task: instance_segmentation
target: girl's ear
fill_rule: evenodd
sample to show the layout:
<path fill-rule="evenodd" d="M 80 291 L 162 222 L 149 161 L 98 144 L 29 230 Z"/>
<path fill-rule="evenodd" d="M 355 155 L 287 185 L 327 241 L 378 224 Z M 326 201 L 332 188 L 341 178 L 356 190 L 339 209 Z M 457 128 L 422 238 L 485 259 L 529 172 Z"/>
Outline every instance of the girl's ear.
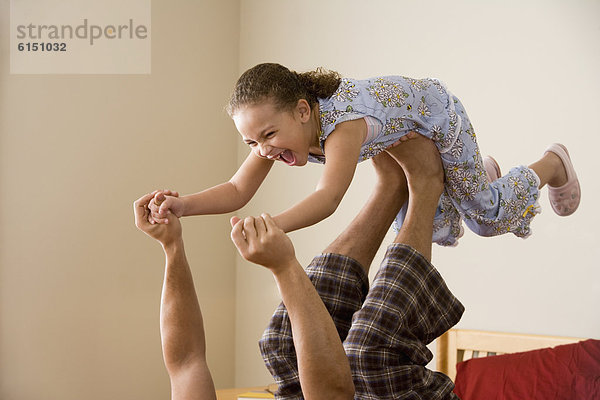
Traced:
<path fill-rule="evenodd" d="M 307 100 L 305 99 L 300 99 L 297 104 L 296 111 L 299 115 L 300 121 L 304 123 L 309 121 L 310 120 L 311 108 Z"/>

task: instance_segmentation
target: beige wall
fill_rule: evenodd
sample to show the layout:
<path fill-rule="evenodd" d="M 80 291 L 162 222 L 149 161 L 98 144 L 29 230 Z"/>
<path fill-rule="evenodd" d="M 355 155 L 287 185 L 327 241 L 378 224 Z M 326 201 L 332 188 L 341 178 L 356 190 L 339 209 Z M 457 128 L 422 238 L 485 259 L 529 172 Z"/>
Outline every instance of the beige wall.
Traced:
<path fill-rule="evenodd" d="M 599 215 L 594 209 L 600 190 L 595 171 L 596 150 L 600 143 L 595 117 L 599 109 L 600 32 L 598 20 L 600 3 L 588 1 L 526 1 L 480 2 L 473 0 L 421 2 L 409 1 L 308 0 L 301 2 L 273 0 L 254 1 L 242 0 L 241 17 L 240 72 L 260 62 L 275 61 L 301 71 L 322 65 L 358 79 L 385 74 L 401 74 L 414 77 L 435 76 L 445 81 L 466 107 L 476 129 L 482 153 L 495 155 L 504 171 L 517 164 L 533 162 L 551 142 L 562 141 L 569 146 L 583 186 L 583 201 L 576 215 L 564 219 L 553 214 L 544 190 L 541 201 L 544 211 L 533 222 L 534 235 L 525 241 L 509 235 L 485 240 L 467 231 L 457 248 L 434 247 L 434 262 L 467 309 L 460 327 L 546 334 L 600 337 L 600 318 L 594 308 L 600 303 L 600 251 L 597 245 Z M 241 386 L 270 379 L 257 352 L 257 341 L 279 297 L 268 273 L 238 260 L 237 278 L 236 383 Z M 335 215 L 317 226 L 292 234 L 298 255 L 305 264 L 328 243 L 359 209 L 371 187 L 370 165 L 361 165 L 353 186 Z M 322 169 L 317 166 L 297 169 L 278 166 L 246 213 L 279 212 L 313 190 Z"/>
<path fill-rule="evenodd" d="M 168 399 L 169 386 L 160 351 L 158 316 L 163 267 L 161 247 L 134 228 L 131 202 L 141 195 L 156 188 L 168 187 L 186 193 L 223 181 L 236 170 L 236 128 L 222 110 L 238 72 L 239 2 L 219 0 L 152 2 L 152 75 L 8 75 L 8 0 L 1 0 L 0 81 L 0 395 L 3 400 L 44 399 Z M 217 386 L 228 387 L 234 384 L 234 250 L 228 239 L 227 216 L 185 219 L 184 230 L 188 252 L 207 325 L 208 357 Z"/>

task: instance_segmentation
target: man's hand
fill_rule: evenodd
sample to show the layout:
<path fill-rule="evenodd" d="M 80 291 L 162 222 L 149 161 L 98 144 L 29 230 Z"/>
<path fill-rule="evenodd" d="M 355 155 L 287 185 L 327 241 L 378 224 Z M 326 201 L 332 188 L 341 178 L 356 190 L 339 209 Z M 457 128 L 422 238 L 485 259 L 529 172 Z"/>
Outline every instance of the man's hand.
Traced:
<path fill-rule="evenodd" d="M 168 220 L 167 216 L 170 212 L 178 218 L 184 214 L 184 203 L 179 197 L 179 192 L 168 190 L 159 190 L 154 192 L 155 194 L 149 203 L 148 207 L 150 211 L 149 221 L 152 223 L 159 223 L 168 224 Z"/>
<path fill-rule="evenodd" d="M 182 231 L 181 224 L 178 218 L 171 213 L 166 214 L 166 218 L 169 224 L 153 224 L 149 222 L 150 211 L 148 207 L 150 202 L 159 191 L 155 191 L 145 195 L 134 202 L 134 207 L 135 223 L 138 228 L 151 237 L 160 242 L 165 247 L 166 247 L 181 240 L 182 236 Z"/>
<path fill-rule="evenodd" d="M 288 236 L 277 226 L 271 216 L 267 214 L 263 214 L 259 217 L 248 217 L 242 220 L 237 217 L 231 217 L 231 223 L 232 227 L 231 238 L 238 250 L 241 256 L 248 261 L 261 265 L 269 269 L 275 273 L 280 270 L 293 263 L 297 263 L 295 256 L 295 251 L 292 243 Z"/>

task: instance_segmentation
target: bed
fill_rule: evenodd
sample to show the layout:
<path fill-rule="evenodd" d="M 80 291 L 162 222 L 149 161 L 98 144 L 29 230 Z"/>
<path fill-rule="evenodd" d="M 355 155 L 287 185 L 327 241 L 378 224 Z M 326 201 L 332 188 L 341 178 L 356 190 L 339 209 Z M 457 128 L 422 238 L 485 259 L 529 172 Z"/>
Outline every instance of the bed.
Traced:
<path fill-rule="evenodd" d="M 600 399 L 600 340 L 566 337 L 493 332 L 458 329 L 451 329 L 437 340 L 437 370 L 449 376 L 456 384 L 455 391 L 462 400 L 478 399 Z"/>
<path fill-rule="evenodd" d="M 600 340 L 569 337 L 494 332 L 459 329 L 452 329 L 437 339 L 436 369 L 450 377 L 456 384 L 455 391 L 461 400 L 600 400 Z M 219 390 L 216 397 L 220 400 L 236 399 L 238 394 L 251 390 L 267 390 L 266 387 Z"/>

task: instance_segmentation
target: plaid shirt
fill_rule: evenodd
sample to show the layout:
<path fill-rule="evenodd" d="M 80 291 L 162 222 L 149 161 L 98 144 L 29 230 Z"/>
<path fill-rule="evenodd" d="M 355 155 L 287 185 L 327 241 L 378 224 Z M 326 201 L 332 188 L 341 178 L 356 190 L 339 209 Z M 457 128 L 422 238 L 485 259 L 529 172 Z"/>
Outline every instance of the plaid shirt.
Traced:
<path fill-rule="evenodd" d="M 393 244 L 389 248 L 369 291 L 367 276 L 359 263 L 348 257 L 337 254 L 325 254 L 315 257 L 306 271 L 322 299 L 333 319 L 349 359 L 355 386 L 355 398 L 379 400 L 394 399 L 457 399 L 452 390 L 454 385 L 448 377 L 424 368 L 433 357 L 426 345 L 456 324 L 462 315 L 464 307 L 452 294 L 435 268 L 419 253 L 410 247 L 402 244 Z M 279 304 L 259 344 L 266 364 L 279 386 L 276 398 L 290 400 L 303 399 L 298 374 L 297 362 L 289 319 L 284 304 Z"/>

